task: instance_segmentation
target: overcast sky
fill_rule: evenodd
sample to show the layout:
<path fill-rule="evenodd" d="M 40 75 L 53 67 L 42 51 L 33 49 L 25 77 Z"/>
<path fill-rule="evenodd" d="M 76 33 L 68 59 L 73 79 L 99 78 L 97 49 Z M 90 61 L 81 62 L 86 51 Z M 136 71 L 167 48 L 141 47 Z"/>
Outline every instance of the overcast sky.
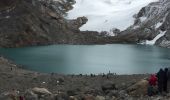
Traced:
<path fill-rule="evenodd" d="M 159 0 L 76 0 L 77 3 L 74 5 L 74 9 L 69 12 L 68 18 L 73 19 L 71 18 L 76 18 L 82 16 L 86 16 L 89 20 L 87 24 L 82 27 L 81 26 L 81 30 L 85 30 L 102 31 L 108 31 L 113 28 L 115 27 L 120 29 L 123 30 L 127 28 L 128 26 L 132 25 L 134 21 L 133 16 L 136 13 L 143 7 L 147 5 L 151 2 L 157 1 Z"/>

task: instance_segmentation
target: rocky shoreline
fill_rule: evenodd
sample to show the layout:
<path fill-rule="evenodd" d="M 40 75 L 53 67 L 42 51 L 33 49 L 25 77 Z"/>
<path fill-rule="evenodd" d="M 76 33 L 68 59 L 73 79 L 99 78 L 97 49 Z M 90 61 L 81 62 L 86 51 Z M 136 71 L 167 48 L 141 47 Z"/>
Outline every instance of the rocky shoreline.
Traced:
<path fill-rule="evenodd" d="M 152 97 L 148 97 L 146 94 L 147 80 L 146 80 L 149 75 L 145 74 L 141 75 L 117 75 L 112 73 L 103 75 L 104 74 L 98 75 L 63 75 L 55 73 L 48 74 L 46 73 L 40 73 L 23 69 L 18 67 L 17 65 L 2 57 L 0 57 L 0 100 L 12 100 L 11 97 L 17 97 L 22 96 L 28 100 L 147 100 L 169 100 L 170 98 L 170 94 L 162 95 L 156 95 Z"/>

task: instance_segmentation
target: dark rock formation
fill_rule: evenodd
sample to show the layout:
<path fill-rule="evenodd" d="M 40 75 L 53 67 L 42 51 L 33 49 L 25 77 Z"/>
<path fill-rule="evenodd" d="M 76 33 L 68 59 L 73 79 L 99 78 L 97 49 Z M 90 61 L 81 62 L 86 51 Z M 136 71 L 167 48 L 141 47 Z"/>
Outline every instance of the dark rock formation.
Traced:
<path fill-rule="evenodd" d="M 80 28 L 82 25 L 87 24 L 85 23 L 89 20 L 85 17 L 78 17 L 77 19 L 71 20 L 68 21 L 69 25 L 69 28 L 72 29 L 76 29 L 76 30 Z"/>

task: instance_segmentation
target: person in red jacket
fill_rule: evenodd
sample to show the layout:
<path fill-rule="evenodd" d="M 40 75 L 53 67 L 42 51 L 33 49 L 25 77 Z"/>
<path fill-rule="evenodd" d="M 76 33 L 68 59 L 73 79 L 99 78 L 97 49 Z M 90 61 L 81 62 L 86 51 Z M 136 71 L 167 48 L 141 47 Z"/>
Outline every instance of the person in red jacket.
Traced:
<path fill-rule="evenodd" d="M 152 74 L 149 79 L 149 85 L 154 86 L 158 85 L 157 84 L 158 79 L 155 74 Z"/>
<path fill-rule="evenodd" d="M 157 83 L 158 79 L 155 74 L 152 74 L 149 79 L 149 84 L 148 91 L 148 95 L 151 96 L 157 93 Z"/>

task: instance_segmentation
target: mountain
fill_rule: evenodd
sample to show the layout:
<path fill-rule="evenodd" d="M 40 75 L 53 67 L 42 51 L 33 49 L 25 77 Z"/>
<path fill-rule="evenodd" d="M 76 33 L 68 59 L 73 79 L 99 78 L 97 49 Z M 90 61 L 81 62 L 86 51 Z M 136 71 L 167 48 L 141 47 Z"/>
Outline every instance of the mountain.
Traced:
<path fill-rule="evenodd" d="M 160 0 L 157 2 L 150 3 L 149 5 L 142 8 L 138 13 L 134 15 L 134 20 L 135 18 L 134 24 L 129 27 L 125 30 L 121 31 L 118 29 L 114 28 L 113 31 L 117 36 L 108 36 L 108 32 L 104 31 L 100 32 L 94 31 L 80 31 L 80 27 L 87 23 L 88 19 L 84 16 L 72 19 L 68 19 L 68 12 L 73 9 L 73 6 L 76 2 L 73 0 L 14 0 L 0 0 L 0 47 L 12 47 L 31 46 L 35 45 L 58 44 L 97 44 L 120 43 L 152 43 L 164 47 L 170 47 L 170 1 L 166 0 Z M 105 4 L 106 5 L 113 4 L 106 1 L 109 0 L 105 0 Z M 81 0 L 81 2 L 85 2 L 85 0 Z M 129 2 L 128 5 L 132 3 L 133 2 Z"/>
<path fill-rule="evenodd" d="M 159 46 L 166 47 L 170 48 L 170 1 L 168 0 L 159 0 L 158 2 L 154 2 L 149 4 L 149 5 L 144 7 L 135 15 L 134 16 L 135 20 L 133 25 L 128 28 L 124 31 L 123 30 L 122 34 L 127 34 L 135 36 L 137 41 L 135 42 L 144 42 L 145 40 L 146 44 L 148 40 L 156 39 L 156 43 L 155 44 Z"/>
<path fill-rule="evenodd" d="M 53 43 L 62 44 L 66 43 L 69 44 L 85 44 L 96 43 L 101 35 L 99 37 L 98 33 L 92 32 L 82 32 L 78 29 L 89 20 L 85 17 L 79 17 L 75 19 L 71 19 L 69 20 L 64 17 L 68 14 L 66 13 L 74 7 L 72 5 L 76 2 L 73 0 L 54 0 L 56 1 L 50 0 L 0 0 L 0 46 L 3 47 L 18 47 L 25 46 L 36 45 L 55 44 Z M 86 33 L 88 34 L 83 34 Z"/>

